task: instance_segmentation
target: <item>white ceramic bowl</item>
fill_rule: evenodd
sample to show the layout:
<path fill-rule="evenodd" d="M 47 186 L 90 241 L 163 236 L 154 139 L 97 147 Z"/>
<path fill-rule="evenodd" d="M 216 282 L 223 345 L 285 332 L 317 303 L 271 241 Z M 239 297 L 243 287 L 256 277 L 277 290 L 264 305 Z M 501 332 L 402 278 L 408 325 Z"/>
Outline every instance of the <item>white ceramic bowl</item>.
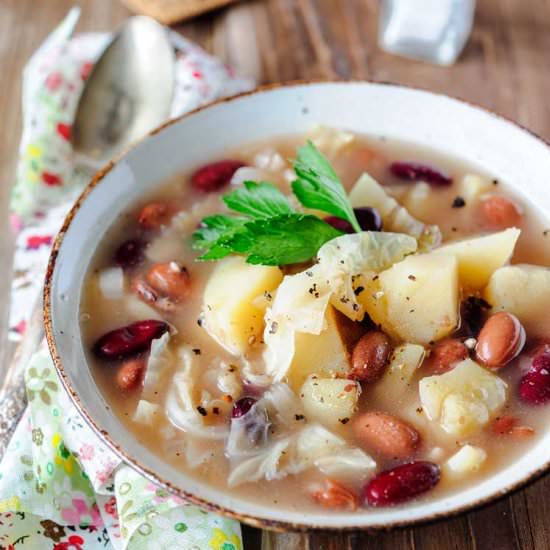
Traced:
<path fill-rule="evenodd" d="M 441 95 L 392 85 L 352 82 L 348 83 L 314 83 L 268 88 L 217 103 L 164 125 L 138 144 L 122 158 L 106 167 L 91 183 L 68 216 L 55 244 L 50 262 L 45 293 L 45 312 L 48 340 L 59 374 L 78 408 L 100 437 L 127 462 L 152 480 L 202 505 L 259 526 L 287 529 L 354 529 L 388 527 L 435 519 L 484 503 L 519 486 L 547 469 L 550 462 L 550 431 L 516 462 L 472 487 L 438 500 L 414 503 L 401 508 L 370 509 L 355 514 L 325 513 L 321 510 L 305 514 L 247 501 L 228 493 L 222 493 L 176 470 L 139 443 L 111 412 L 99 390 L 86 363 L 79 328 L 79 305 L 86 268 L 102 236 L 117 217 L 143 193 L 174 174 L 220 156 L 228 148 L 276 136 L 308 131 L 316 123 L 377 136 L 381 135 L 435 149 L 478 166 L 509 184 L 536 208 L 550 216 L 550 195 L 547 190 L 550 171 L 550 149 L 543 141 L 515 124 L 481 109 Z"/>

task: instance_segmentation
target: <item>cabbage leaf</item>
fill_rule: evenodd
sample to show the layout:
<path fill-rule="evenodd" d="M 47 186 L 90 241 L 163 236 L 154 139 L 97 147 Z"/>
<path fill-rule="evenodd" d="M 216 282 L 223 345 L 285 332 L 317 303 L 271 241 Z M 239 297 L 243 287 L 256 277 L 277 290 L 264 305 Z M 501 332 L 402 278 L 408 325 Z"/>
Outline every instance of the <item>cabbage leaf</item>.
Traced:
<path fill-rule="evenodd" d="M 404 234 L 381 232 L 362 232 L 341 236 L 328 242 L 319 249 L 317 264 L 297 274 L 285 276 L 277 291 L 271 307 L 266 310 L 265 319 L 264 341 L 266 345 L 263 356 L 266 372 L 276 381 L 282 380 L 290 367 L 294 353 L 294 339 L 297 332 L 319 335 L 326 327 L 326 310 L 329 303 L 353 320 L 361 320 L 365 313 L 363 306 L 357 300 L 355 282 L 362 276 L 379 272 L 386 269 L 406 256 L 416 251 L 417 245 L 415 238 Z"/>

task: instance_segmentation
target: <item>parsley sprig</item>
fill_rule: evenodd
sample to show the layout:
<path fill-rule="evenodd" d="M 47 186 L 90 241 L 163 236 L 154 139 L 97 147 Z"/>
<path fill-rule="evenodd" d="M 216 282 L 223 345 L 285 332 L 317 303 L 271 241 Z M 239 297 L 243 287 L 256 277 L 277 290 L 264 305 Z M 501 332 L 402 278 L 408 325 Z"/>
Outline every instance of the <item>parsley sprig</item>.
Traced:
<path fill-rule="evenodd" d="M 192 242 L 193 249 L 206 251 L 197 260 L 217 260 L 233 253 L 245 255 L 248 263 L 266 265 L 284 265 L 304 262 L 315 256 L 322 245 L 342 233 L 315 215 L 298 212 L 293 208 L 288 199 L 278 188 L 267 182 L 245 181 L 243 186 L 226 195 L 222 199 L 228 208 L 240 215 L 217 214 L 203 218 L 200 228 L 193 233 Z M 297 159 L 293 163 L 297 178 L 292 184 L 294 194 L 303 206 L 337 216 L 348 221 L 357 232 L 361 230 L 342 184 L 327 160 L 311 142 L 298 149 Z"/>
<path fill-rule="evenodd" d="M 292 184 L 292 190 L 302 205 L 308 208 L 319 210 L 336 216 L 348 221 L 356 232 L 361 232 L 360 227 L 344 187 L 328 161 L 316 148 L 311 141 L 299 149 L 297 157 L 293 164 L 297 178 Z"/>

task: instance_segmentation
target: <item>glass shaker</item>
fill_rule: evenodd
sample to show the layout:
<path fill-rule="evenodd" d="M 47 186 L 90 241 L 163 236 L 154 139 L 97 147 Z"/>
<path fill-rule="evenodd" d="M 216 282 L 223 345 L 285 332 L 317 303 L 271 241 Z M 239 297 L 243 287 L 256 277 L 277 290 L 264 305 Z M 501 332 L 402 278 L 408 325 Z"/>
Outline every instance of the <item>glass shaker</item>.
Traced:
<path fill-rule="evenodd" d="M 472 27 L 475 9 L 475 0 L 381 0 L 381 7 L 379 23 L 379 44 L 382 49 L 394 54 L 444 65 L 450 65 L 454 63 L 460 54 L 466 43 Z"/>

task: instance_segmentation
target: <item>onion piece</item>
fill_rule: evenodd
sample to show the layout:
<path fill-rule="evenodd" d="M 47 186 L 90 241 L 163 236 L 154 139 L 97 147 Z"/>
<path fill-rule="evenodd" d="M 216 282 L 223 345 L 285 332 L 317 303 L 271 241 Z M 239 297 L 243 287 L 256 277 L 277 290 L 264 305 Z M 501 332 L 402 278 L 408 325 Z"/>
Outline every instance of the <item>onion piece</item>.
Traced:
<path fill-rule="evenodd" d="M 109 267 L 100 271 L 98 275 L 98 287 L 105 298 L 113 300 L 122 298 L 124 294 L 124 273 L 122 267 Z"/>

